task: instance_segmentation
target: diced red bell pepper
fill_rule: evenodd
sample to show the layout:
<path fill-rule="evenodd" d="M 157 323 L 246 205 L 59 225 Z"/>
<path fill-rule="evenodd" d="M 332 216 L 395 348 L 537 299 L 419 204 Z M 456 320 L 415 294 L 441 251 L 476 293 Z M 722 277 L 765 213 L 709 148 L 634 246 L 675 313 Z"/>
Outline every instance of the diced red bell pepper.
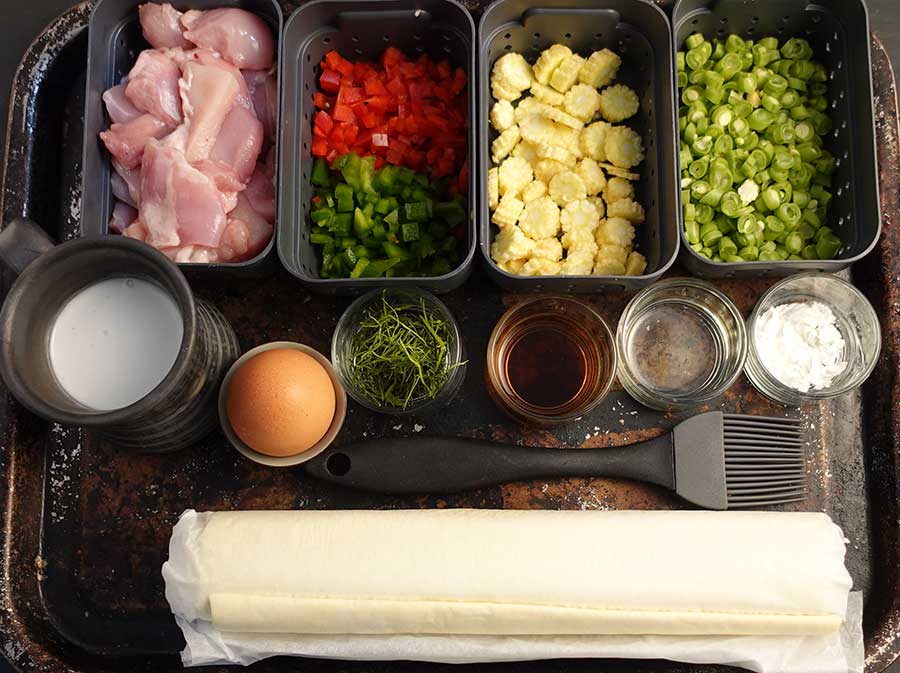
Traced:
<path fill-rule="evenodd" d="M 319 80 L 320 87 L 325 91 L 332 93 L 336 93 L 340 90 L 341 76 L 338 71 L 327 68 L 323 70 Z"/>
<path fill-rule="evenodd" d="M 330 147 L 327 139 L 319 137 L 315 137 L 313 141 L 311 151 L 313 156 L 322 157 L 326 156 L 329 152 Z"/>
<path fill-rule="evenodd" d="M 357 138 L 359 131 L 358 126 L 354 123 L 345 123 L 341 124 L 343 135 L 344 144 L 350 145 L 354 143 Z"/>
<path fill-rule="evenodd" d="M 356 123 L 356 117 L 351 109 L 348 105 L 340 104 L 336 104 L 332 115 L 334 120 L 340 122 Z"/>
<path fill-rule="evenodd" d="M 386 67 L 396 65 L 406 60 L 402 51 L 395 47 L 388 47 L 383 54 L 381 58 L 382 65 Z"/>
<path fill-rule="evenodd" d="M 337 99 L 337 103 L 342 103 L 350 105 L 362 101 L 365 96 L 364 93 L 364 89 L 360 87 L 341 87 L 338 93 Z"/>
<path fill-rule="evenodd" d="M 366 79 L 364 83 L 365 92 L 369 96 L 379 96 L 387 94 L 387 90 L 385 87 L 383 82 L 379 79 L 377 75 L 374 74 Z"/>
<path fill-rule="evenodd" d="M 329 109 L 330 105 L 328 98 L 324 93 L 320 92 L 315 92 L 313 98 L 314 106 L 319 109 L 325 110 Z"/>
<path fill-rule="evenodd" d="M 336 50 L 332 50 L 326 54 L 324 62 L 329 69 L 336 70 L 346 77 L 353 75 L 354 65 L 342 57 L 340 55 Z"/>
<path fill-rule="evenodd" d="M 374 95 L 366 100 L 366 102 L 370 110 L 374 113 L 380 115 L 384 114 L 386 111 L 395 107 L 392 99 L 389 95 L 386 94 L 382 95 Z"/>
<path fill-rule="evenodd" d="M 408 98 L 408 92 L 407 87 L 403 80 L 398 76 L 393 78 L 387 83 L 386 88 L 390 94 L 398 98 Z"/>
<path fill-rule="evenodd" d="M 327 112 L 321 110 L 316 113 L 314 120 L 314 125 L 313 127 L 314 135 L 323 137 L 327 137 L 334 125 L 332 119 Z"/>

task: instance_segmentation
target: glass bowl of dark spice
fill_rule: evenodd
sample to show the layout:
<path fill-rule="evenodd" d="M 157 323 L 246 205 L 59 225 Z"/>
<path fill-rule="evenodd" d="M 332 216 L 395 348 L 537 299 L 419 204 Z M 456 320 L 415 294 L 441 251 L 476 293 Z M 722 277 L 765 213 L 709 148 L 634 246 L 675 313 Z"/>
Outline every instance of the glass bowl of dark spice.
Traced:
<path fill-rule="evenodd" d="M 748 350 L 748 337 L 741 313 L 731 299 L 712 284 L 695 278 L 670 278 L 658 282 L 638 293 L 627 306 L 620 317 L 616 338 L 618 353 L 618 377 L 625 390 L 635 399 L 649 408 L 666 411 L 687 409 L 715 401 L 730 388 L 743 370 Z"/>
<path fill-rule="evenodd" d="M 347 393 L 358 403 L 375 412 L 398 415 L 418 414 L 447 404 L 459 389 L 465 376 L 464 348 L 457 323 L 446 306 L 432 294 L 413 288 L 376 289 L 356 299 L 339 319 L 332 341 L 332 364 Z"/>
<path fill-rule="evenodd" d="M 523 301 L 508 309 L 495 326 L 488 344 L 486 374 L 489 393 L 501 409 L 520 422 L 542 426 L 552 426 L 571 421 L 589 412 L 607 395 L 615 377 L 616 365 L 616 352 L 612 333 L 602 317 L 589 306 L 575 298 L 564 296 L 545 296 Z"/>

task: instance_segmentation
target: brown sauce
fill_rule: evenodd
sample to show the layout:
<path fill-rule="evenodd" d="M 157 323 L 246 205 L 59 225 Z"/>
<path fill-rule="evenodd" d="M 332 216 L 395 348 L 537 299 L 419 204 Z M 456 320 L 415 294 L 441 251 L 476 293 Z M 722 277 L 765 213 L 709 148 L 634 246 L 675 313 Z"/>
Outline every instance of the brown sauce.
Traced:
<path fill-rule="evenodd" d="M 507 362 L 507 374 L 510 385 L 518 396 L 529 405 L 546 409 L 561 407 L 573 400 L 584 386 L 587 368 L 587 356 L 575 339 L 560 326 L 544 324 L 533 327 L 525 332 L 511 345 Z"/>

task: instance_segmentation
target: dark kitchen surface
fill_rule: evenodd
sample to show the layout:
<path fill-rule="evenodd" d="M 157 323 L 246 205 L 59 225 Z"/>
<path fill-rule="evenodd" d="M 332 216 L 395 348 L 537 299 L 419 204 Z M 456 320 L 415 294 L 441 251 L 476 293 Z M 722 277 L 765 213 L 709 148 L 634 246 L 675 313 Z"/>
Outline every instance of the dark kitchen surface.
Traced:
<path fill-rule="evenodd" d="M 0 42 L 0 75 L 3 107 L 6 108 L 9 85 L 21 54 L 35 35 L 58 14 L 73 3 L 66 0 L 32 0 L 23 3 L 19 0 L 0 0 L 0 17 L 7 28 L 5 41 Z M 873 30 L 879 35 L 885 45 L 896 68 L 900 66 L 900 0 L 869 0 Z M 6 673 L 10 670 L 4 664 L 0 655 L 0 673 Z M 6 121 L 5 116 L 0 116 L 0 124 L 5 135 Z M 895 673 L 900 673 L 900 663 L 889 669 Z M 572 670 L 579 670 L 578 665 L 573 665 Z M 4 643 L 0 642 L 0 654 Z"/>

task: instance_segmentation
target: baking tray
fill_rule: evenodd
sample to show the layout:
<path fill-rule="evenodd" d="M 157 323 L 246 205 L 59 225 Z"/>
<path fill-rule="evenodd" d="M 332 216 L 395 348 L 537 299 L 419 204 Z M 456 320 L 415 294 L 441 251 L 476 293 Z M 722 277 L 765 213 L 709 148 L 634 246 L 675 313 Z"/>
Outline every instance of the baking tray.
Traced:
<path fill-rule="evenodd" d="M 575 509 L 676 508 L 683 504 L 654 487 L 602 479 L 579 479 L 511 484 L 451 497 L 394 498 L 358 495 L 308 480 L 299 469 L 272 470 L 245 460 L 218 435 L 189 450 L 171 455 L 134 456 L 116 450 L 96 437 L 39 420 L 3 394 L 0 398 L 0 515 L 4 533 L 0 539 L 0 651 L 20 671 L 51 673 L 176 673 L 182 641 L 164 602 L 160 572 L 172 523 L 183 509 L 483 507 Z M 883 672 L 900 652 L 900 313 L 900 225 L 893 220 L 900 208 L 899 153 L 894 80 L 882 48 L 873 48 L 885 234 L 876 250 L 855 268 L 853 278 L 883 315 L 884 349 L 876 372 L 860 393 L 805 409 L 811 495 L 802 508 L 830 513 L 849 539 L 847 562 L 857 588 L 867 592 L 865 628 L 869 673 Z M 56 20 L 27 52 L 13 90 L 2 212 L 5 222 L 20 214 L 34 218 L 60 239 L 75 235 L 78 225 L 83 92 L 89 6 L 80 4 Z M 443 414 L 398 420 L 371 415 L 352 404 L 340 441 L 390 434 L 455 434 L 546 446 L 608 446 L 656 436 L 682 418 L 643 410 L 617 386 L 594 412 L 571 426 L 554 430 L 522 430 L 496 411 L 482 384 L 484 353 L 490 327 L 516 296 L 501 294 L 480 270 L 461 289 L 444 297 L 460 323 L 472 358 L 463 393 Z M 269 278 L 226 283 L 211 277 L 194 280 L 197 295 L 218 305 L 233 324 L 244 349 L 272 339 L 300 340 L 326 352 L 333 327 L 349 299 L 307 294 L 286 271 Z M 282 658 L 254 664 L 253 671 L 329 673 L 723 673 L 738 670 L 661 662 L 589 660 L 530 662 L 463 667 L 403 662 L 362 663 Z M 784 413 L 753 391 L 743 377 L 721 403 L 723 409 L 748 413 Z M 771 280 L 719 281 L 746 314 Z M 629 299 L 627 292 L 587 297 L 611 324 Z M 235 670 L 215 667 L 203 670 L 221 673 Z"/>

